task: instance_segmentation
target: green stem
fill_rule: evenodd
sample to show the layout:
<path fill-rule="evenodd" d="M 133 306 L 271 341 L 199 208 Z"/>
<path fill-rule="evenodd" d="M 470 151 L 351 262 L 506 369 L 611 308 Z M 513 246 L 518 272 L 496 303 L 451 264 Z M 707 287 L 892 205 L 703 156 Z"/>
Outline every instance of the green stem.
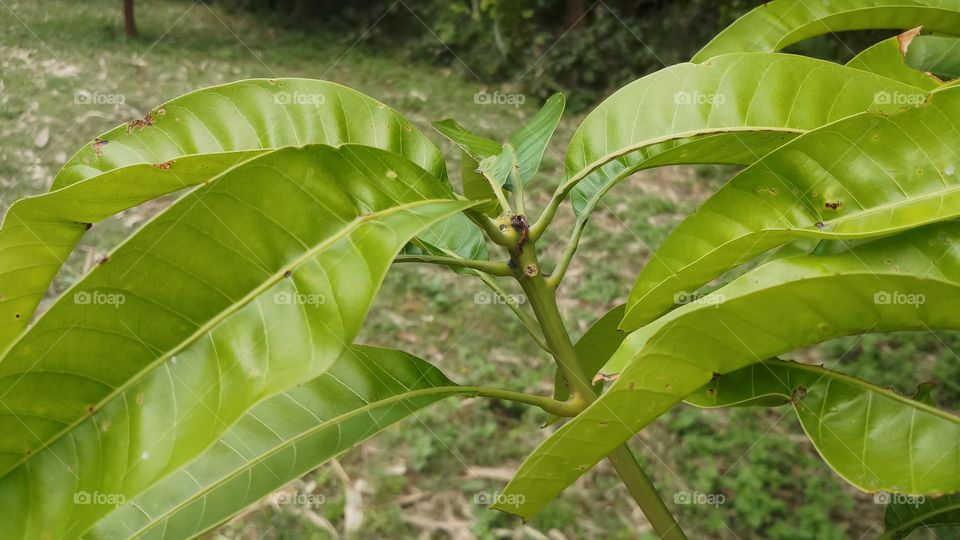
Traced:
<path fill-rule="evenodd" d="M 571 400 L 582 408 L 594 399 L 594 391 L 587 378 L 581 371 L 573 344 L 565 327 L 557 305 L 555 291 L 547 282 L 540 271 L 536 255 L 536 244 L 528 240 L 521 253 L 516 259 L 519 274 L 518 279 L 525 293 L 543 333 L 544 337 L 571 392 Z"/>
<path fill-rule="evenodd" d="M 396 263 L 411 263 L 411 262 L 443 265 L 451 268 L 468 268 L 492 275 L 505 277 L 514 275 L 512 271 L 507 264 L 498 262 L 474 260 L 443 256 L 402 254 L 397 256 L 394 261 Z"/>
<path fill-rule="evenodd" d="M 686 536 L 657 492 L 652 482 L 642 469 L 628 446 L 624 443 L 616 448 L 608 457 L 611 463 L 624 484 L 660 538 L 664 540 L 687 540 Z"/>
<path fill-rule="evenodd" d="M 474 393 L 480 397 L 490 398 L 536 406 L 548 413 L 558 416 L 567 417 L 575 416 L 580 410 L 569 402 L 562 402 L 551 398 L 523 393 L 486 387 L 472 386 L 465 386 L 459 388 L 465 392 Z"/>
<path fill-rule="evenodd" d="M 596 399 L 596 395 L 587 375 L 580 368 L 574 347 L 564 325 L 556 300 L 556 289 L 550 285 L 540 272 L 536 257 L 535 242 L 528 242 L 523 251 L 517 259 L 520 273 L 518 277 L 539 322 L 545 338 L 571 391 L 571 407 L 584 408 Z M 652 483 L 640 467 L 627 446 L 623 444 L 611 453 L 608 457 L 630 493 L 659 536 L 667 540 L 686 540 L 686 537 L 658 494 Z M 531 266 L 538 271 L 530 272 Z"/>
<path fill-rule="evenodd" d="M 464 214 L 472 221 L 481 228 L 490 240 L 501 246 L 507 246 L 511 245 L 511 238 L 504 234 L 497 223 L 482 213 L 471 208 L 464 211 Z"/>

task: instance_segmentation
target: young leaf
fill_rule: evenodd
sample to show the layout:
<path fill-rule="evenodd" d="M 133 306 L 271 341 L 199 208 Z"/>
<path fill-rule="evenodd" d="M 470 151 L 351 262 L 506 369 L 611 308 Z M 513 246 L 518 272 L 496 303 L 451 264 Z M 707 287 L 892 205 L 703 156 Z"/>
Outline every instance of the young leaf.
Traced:
<path fill-rule="evenodd" d="M 565 97 L 561 94 L 557 93 L 548 98 L 544 105 L 532 119 L 527 122 L 511 135 L 510 141 L 516 152 L 519 169 L 520 181 L 526 184 L 533 178 L 539 169 L 543 155 L 560 121 L 565 105 Z"/>
<path fill-rule="evenodd" d="M 0 388 L 5 414 L 0 419 L 0 497 L 9 511 L 0 522 L 0 537 L 58 538 L 91 525 L 110 508 L 77 500 L 76 493 L 109 493 L 129 499 L 192 460 L 256 402 L 324 373 L 354 338 L 393 259 L 407 241 L 427 227 L 472 204 L 450 199 L 444 185 L 434 176 L 396 154 L 370 147 L 313 145 L 272 151 L 236 167 L 187 195 L 133 235 L 44 314 L 0 360 Z M 43 505 L 33 504 L 36 485 L 43 485 Z"/>
<path fill-rule="evenodd" d="M 953 119 L 960 116 L 960 88 L 946 88 L 928 95 L 912 94 L 919 106 L 891 116 L 866 113 L 814 130 L 771 153 L 732 179 L 672 232 L 641 271 L 631 291 L 622 328 L 633 331 L 676 305 L 675 295 L 686 294 L 728 270 L 772 248 L 800 237 L 847 240 L 889 235 L 915 227 L 960 216 L 960 161 L 955 151 L 959 136 Z"/>
<path fill-rule="evenodd" d="M 322 375 L 304 384 L 261 402 L 245 414 L 209 448 L 189 464 L 109 513 L 83 535 L 87 539 L 142 538 L 192 538 L 218 525 L 256 501 L 341 453 L 376 435 L 392 424 L 443 398 L 468 394 L 426 361 L 400 351 L 354 345 Z"/>
<path fill-rule="evenodd" d="M 432 122 L 433 127 L 443 136 L 458 146 L 465 152 L 475 160 L 479 162 L 491 156 L 498 155 L 502 150 L 502 144 L 476 134 L 468 130 L 452 119 L 446 119 L 441 121 Z"/>
<path fill-rule="evenodd" d="M 951 473 L 952 467 L 938 471 L 936 461 L 948 462 L 952 460 L 931 460 L 931 456 L 941 457 L 960 442 L 960 419 L 919 400 L 910 399 L 862 380 L 819 367 L 779 360 L 766 360 L 718 377 L 684 400 L 690 404 L 706 408 L 753 405 L 790 404 L 794 409 L 805 432 L 819 453 L 832 469 L 849 482 L 867 491 L 873 491 L 877 485 L 886 485 L 895 490 L 898 482 L 911 477 Z"/>
<path fill-rule="evenodd" d="M 777 52 L 788 46 L 816 36 L 852 30 L 881 29 L 905 30 L 922 26 L 928 31 L 956 34 L 960 26 L 960 5 L 954 0 L 833 0 L 827 2 L 813 2 L 809 0 L 775 0 L 765 2 L 743 16 L 719 34 L 694 56 L 693 61 L 699 63 L 722 54 L 737 52 Z"/>
<path fill-rule="evenodd" d="M 714 378 L 768 358 L 838 336 L 880 331 L 960 327 L 960 313 L 954 308 L 960 300 L 960 225 L 953 223 L 933 226 L 864 244 L 841 254 L 820 257 L 807 255 L 777 259 L 742 276 L 703 300 L 680 307 L 628 337 L 602 371 L 619 377 L 600 398 L 550 436 L 525 461 L 503 493 L 505 500 L 524 500 L 523 504 L 496 507 L 529 519 L 584 472 L 642 428 Z M 933 448 L 915 440 L 912 448 L 925 468 L 890 482 L 868 487 L 918 494 L 960 490 L 960 455 L 953 449 Z"/>

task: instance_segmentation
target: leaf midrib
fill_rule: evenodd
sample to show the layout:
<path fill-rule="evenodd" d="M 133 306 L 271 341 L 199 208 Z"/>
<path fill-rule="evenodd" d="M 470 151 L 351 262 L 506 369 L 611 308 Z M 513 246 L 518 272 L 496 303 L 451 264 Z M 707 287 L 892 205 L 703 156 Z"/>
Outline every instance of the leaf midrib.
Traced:
<path fill-rule="evenodd" d="M 266 278 L 262 284 L 237 301 L 231 304 L 166 353 L 149 363 L 133 376 L 117 387 L 94 406 L 95 412 L 81 416 L 53 436 L 46 439 L 43 444 L 33 448 L 32 452 L 11 465 L 0 477 L 5 477 L 45 450 L 51 445 L 101 410 L 105 405 L 142 380 L 170 358 L 211 331 L 222 322 L 284 278 L 285 271 L 295 269 L 335 243 L 347 237 L 363 224 L 376 219 L 423 206 L 428 206 L 442 202 L 458 202 L 453 200 L 437 199 L 429 199 L 395 206 L 385 210 L 360 216 L 345 225 L 343 229 L 318 244 L 293 261 L 283 269 Z"/>
<path fill-rule="evenodd" d="M 138 505 L 137 507 L 151 523 L 131 533 L 131 537 L 140 535 L 164 522 L 178 511 L 246 471 L 255 467 L 281 451 L 327 428 L 332 424 L 341 423 L 355 416 L 401 401 L 421 397 L 437 395 L 476 395 L 476 390 L 466 387 L 454 385 L 420 389 L 391 396 L 385 399 L 373 402 L 326 420 L 307 430 L 297 434 L 262 454 L 214 482 L 204 486 L 195 494 L 181 501 L 175 506 L 157 516 L 153 517 L 147 514 Z M 216 522 L 203 530 L 195 531 L 194 537 L 199 536 L 217 526 L 220 522 Z M 347 448 L 330 457 L 342 454 L 351 448 Z M 106 514 L 102 520 L 111 514 Z"/>

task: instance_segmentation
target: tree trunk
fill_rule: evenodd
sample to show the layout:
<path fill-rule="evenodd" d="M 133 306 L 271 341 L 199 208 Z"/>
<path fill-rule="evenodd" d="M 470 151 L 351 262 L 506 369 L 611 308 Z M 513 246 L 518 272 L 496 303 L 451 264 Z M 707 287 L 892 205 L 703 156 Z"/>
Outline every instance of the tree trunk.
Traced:
<path fill-rule="evenodd" d="M 584 0 L 567 0 L 564 19 L 565 26 L 565 30 L 576 30 L 583 26 L 584 21 L 585 9 L 586 9 Z"/>
<path fill-rule="evenodd" d="M 124 0 L 123 10 L 124 12 L 125 32 L 126 38 L 136 38 L 138 34 L 134 14 L 134 0 Z"/>

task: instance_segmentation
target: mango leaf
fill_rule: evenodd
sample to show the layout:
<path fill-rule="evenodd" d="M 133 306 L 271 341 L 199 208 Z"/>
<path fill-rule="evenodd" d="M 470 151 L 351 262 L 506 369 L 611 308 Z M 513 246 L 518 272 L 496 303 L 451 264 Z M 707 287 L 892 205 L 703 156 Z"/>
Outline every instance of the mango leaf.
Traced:
<path fill-rule="evenodd" d="M 472 200 L 488 202 L 476 208 L 491 217 L 497 216 L 502 212 L 495 189 L 500 190 L 502 196 L 502 190 L 499 185 L 494 188 L 494 183 L 489 181 L 486 177 L 478 172 L 479 162 L 465 151 L 461 151 L 461 178 L 463 193 L 465 197 Z"/>
<path fill-rule="evenodd" d="M 960 38 L 945 36 L 919 36 L 910 47 L 906 56 L 907 64 L 919 70 L 932 73 L 938 76 L 949 79 L 955 79 L 960 76 Z"/>
<path fill-rule="evenodd" d="M 877 540 L 899 540 L 908 537 L 911 532 L 923 528 L 956 527 L 960 526 L 960 494 L 955 493 L 938 497 L 923 497 L 919 498 L 898 496 L 894 494 L 880 494 L 881 499 L 885 498 L 891 501 L 887 506 L 884 518 L 885 532 L 879 536 Z"/>
<path fill-rule="evenodd" d="M 791 55 L 750 53 L 721 56 L 703 64 L 679 64 L 644 77 L 619 90 L 590 113 L 575 132 L 566 155 L 566 183 L 575 185 L 571 196 L 576 214 L 589 213 L 607 191 L 618 182 L 638 170 L 667 165 L 695 163 L 715 163 L 749 165 L 800 134 L 846 117 L 866 111 L 892 113 L 902 108 L 902 104 L 874 99 L 878 95 L 904 96 L 917 94 L 918 88 L 870 73 L 824 61 Z"/>
<path fill-rule="evenodd" d="M 905 30 L 922 26 L 928 31 L 956 34 L 960 26 L 960 3 L 956 0 L 831 0 L 827 2 L 814 2 L 807 0 L 775 0 L 765 2 L 743 16 L 719 34 L 694 56 L 692 61 L 699 63 L 722 54 L 737 52 L 776 52 L 788 46 L 816 36 L 852 30 L 881 29 Z"/>
<path fill-rule="evenodd" d="M 276 150 L 250 160 L 186 195 L 131 237 L 47 311 L 0 359 L 0 499 L 8 511 L 0 522 L 0 538 L 61 538 L 86 529 L 110 508 L 75 497 L 77 493 L 108 493 L 129 499 L 190 461 L 257 402 L 324 373 L 353 340 L 391 262 L 406 242 L 425 228 L 472 204 L 449 199 L 447 188 L 436 177 L 394 153 L 365 146 L 310 145 Z M 42 488 L 43 498 L 31 496 Z"/>
<path fill-rule="evenodd" d="M 872 332 L 959 328 L 960 314 L 955 308 L 960 296 L 960 224 L 953 222 L 924 228 L 860 245 L 838 255 L 785 257 L 759 267 L 697 302 L 684 305 L 629 336 L 601 371 L 620 374 L 613 384 L 598 400 L 551 435 L 528 457 L 503 493 L 505 500 L 524 500 L 523 504 L 497 508 L 528 518 L 532 516 L 593 465 L 663 413 L 715 378 L 771 357 L 838 336 Z M 907 475 L 890 480 L 897 470 L 884 470 L 887 482 L 866 483 L 862 486 L 872 491 L 896 489 L 912 495 L 960 490 L 960 454 L 957 449 L 933 448 L 907 434 L 920 466 Z"/>
<path fill-rule="evenodd" d="M 148 200 L 207 182 L 219 174 L 273 148 L 313 143 L 341 144 L 354 143 L 381 148 L 400 154 L 423 168 L 447 186 L 445 166 L 440 151 L 396 111 L 354 90 L 329 82 L 303 79 L 255 79 L 199 90 L 177 98 L 151 111 L 147 116 L 102 134 L 75 154 L 57 175 L 51 195 L 16 202 L 8 211 L 0 228 L 0 351 L 6 348 L 26 327 L 61 266 L 91 224 Z M 462 215 L 451 216 L 449 226 L 466 232 L 469 243 L 458 237 L 463 256 L 471 256 L 485 249 L 482 234 Z"/>
<path fill-rule="evenodd" d="M 508 190 L 512 190 L 511 179 L 517 175 L 519 170 L 519 164 L 515 148 L 509 143 L 503 145 L 501 153 L 497 155 L 487 157 L 479 163 L 477 170 L 490 181 L 491 185 L 497 187 L 502 187 Z"/>
<path fill-rule="evenodd" d="M 432 125 L 439 133 L 459 147 L 476 161 L 481 161 L 486 158 L 491 156 L 498 155 L 502 150 L 502 145 L 494 140 L 478 135 L 465 128 L 453 119 L 445 119 L 445 120 L 433 122 Z"/>
<path fill-rule="evenodd" d="M 624 305 L 619 305 L 609 311 L 602 317 L 592 324 L 576 343 L 574 347 L 581 370 L 587 377 L 593 377 L 610 358 L 626 337 L 626 333 L 618 330 L 618 326 L 624 315 Z M 558 369 L 555 375 L 555 400 L 564 401 L 569 397 L 569 389 Z M 595 388 L 599 391 L 603 387 L 598 384 Z"/>
<path fill-rule="evenodd" d="M 954 120 L 960 113 L 960 88 L 949 88 L 929 94 L 915 93 L 909 96 L 921 105 L 890 116 L 866 113 L 828 125 L 802 136 L 771 153 L 733 178 L 672 232 L 641 271 L 631 291 L 622 328 L 632 330 L 647 323 L 677 304 L 678 296 L 686 296 L 710 280 L 768 250 L 798 237 L 845 240 L 880 236 L 960 216 L 960 176 L 955 172 L 960 163 L 955 150 L 960 141 Z M 885 99 L 896 100 L 896 95 L 886 95 Z"/>
<path fill-rule="evenodd" d="M 519 169 L 520 180 L 525 184 L 529 182 L 539 170 L 543 155 L 558 125 L 565 106 L 565 97 L 561 94 L 557 93 L 548 98 L 543 106 L 532 119 L 527 122 L 511 135 L 510 141 L 516 152 Z"/>
<path fill-rule="evenodd" d="M 88 539 L 141 538 L 192 538 L 214 527 L 281 486 L 302 476 L 326 461 L 379 433 L 392 424 L 445 397 L 470 394 L 425 361 L 400 351 L 354 345 L 322 375 L 303 385 L 272 397 L 252 408 L 211 447 L 184 468 L 163 479 L 148 490 L 109 513 L 83 536 Z"/>
<path fill-rule="evenodd" d="M 794 409 L 806 434 L 831 468 L 850 483 L 868 491 L 877 484 L 889 485 L 897 492 L 897 482 L 923 471 L 925 475 L 952 474 L 956 463 L 942 457 L 956 452 L 960 443 L 960 418 L 918 400 L 910 399 L 862 380 L 820 367 L 779 360 L 766 360 L 718 377 L 686 399 L 686 403 L 705 408 L 753 405 L 790 404 Z M 924 460 L 932 460 L 948 466 L 944 471 Z"/>
<path fill-rule="evenodd" d="M 848 62 L 847 66 L 867 71 L 927 90 L 931 90 L 941 85 L 942 81 L 913 67 L 906 60 L 906 56 L 913 43 L 921 39 L 918 35 L 921 28 L 917 28 L 883 41 L 865 50 Z"/>

